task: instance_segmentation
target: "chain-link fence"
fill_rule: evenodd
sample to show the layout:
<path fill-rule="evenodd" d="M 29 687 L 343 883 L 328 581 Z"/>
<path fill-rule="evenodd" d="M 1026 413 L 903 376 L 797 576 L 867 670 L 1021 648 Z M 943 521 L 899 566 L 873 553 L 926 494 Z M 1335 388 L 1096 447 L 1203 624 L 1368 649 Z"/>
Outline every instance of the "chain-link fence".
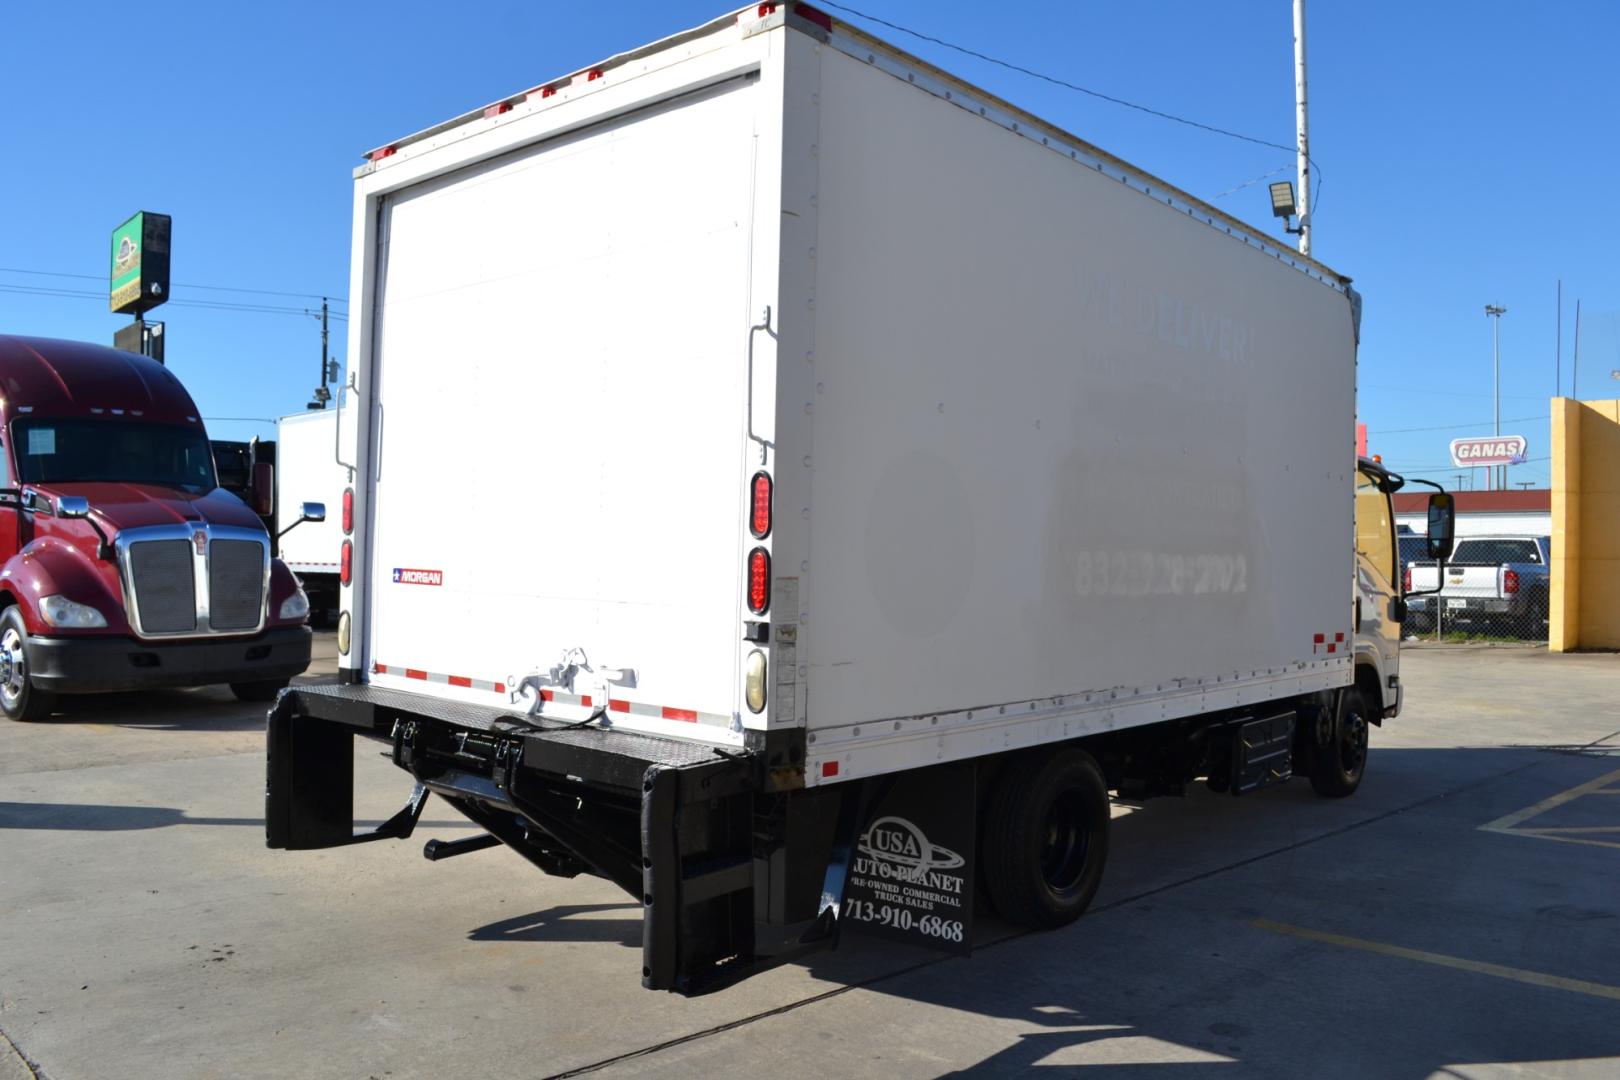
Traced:
<path fill-rule="evenodd" d="M 1550 540 L 1540 536 L 1459 537 L 1452 559 L 1447 562 L 1437 583 L 1435 563 L 1424 559 L 1406 560 L 1403 553 L 1407 591 L 1440 588 L 1438 595 L 1409 597 L 1405 633 L 1408 638 L 1446 642 L 1547 642 L 1550 587 Z"/>

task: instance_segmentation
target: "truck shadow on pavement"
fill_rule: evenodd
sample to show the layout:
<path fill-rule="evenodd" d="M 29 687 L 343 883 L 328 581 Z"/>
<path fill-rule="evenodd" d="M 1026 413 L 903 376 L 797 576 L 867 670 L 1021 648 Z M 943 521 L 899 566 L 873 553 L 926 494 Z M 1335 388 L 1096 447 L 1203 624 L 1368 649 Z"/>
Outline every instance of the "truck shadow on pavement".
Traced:
<path fill-rule="evenodd" d="M 67 695 L 60 698 L 57 709 L 45 724 L 99 723 L 134 729 L 185 731 L 237 731 L 262 730 L 265 726 L 270 703 L 241 703 L 224 687 L 205 687 L 191 690 L 163 690 L 87 695 Z"/>
<path fill-rule="evenodd" d="M 628 901 L 621 903 L 572 905 L 560 905 L 488 924 L 471 931 L 467 938 L 472 941 L 527 942 L 590 942 L 615 943 L 640 950 L 642 943 L 642 923 L 639 904 Z M 633 917 L 621 918 L 581 917 L 615 911 L 631 912 Z"/>
<path fill-rule="evenodd" d="M 40 830 L 106 832 L 150 830 L 179 825 L 249 826 L 263 831 L 264 817 L 232 817 L 192 816 L 185 809 L 172 807 L 106 804 L 52 803 L 33 803 L 0 801 L 0 830 Z M 422 828 L 452 828 L 464 823 L 447 821 L 420 821 Z M 382 823 L 380 819 L 355 821 L 358 831 L 373 828 Z"/>
<path fill-rule="evenodd" d="M 927 1030 L 951 1028 L 953 1015 L 974 1014 L 996 1022 L 969 1028 L 992 1054 L 948 1076 L 1023 1076 L 1034 1070 L 1174 1071 L 1177 1076 L 1291 1075 L 1422 1078 L 1485 1064 L 1544 1062 L 1605 1075 L 1620 1051 L 1620 1029 L 1612 1023 L 1620 992 L 1620 852 L 1502 836 L 1484 826 L 1615 770 L 1615 759 L 1550 747 L 1378 749 L 1358 800 L 1319 800 L 1304 781 L 1238 799 L 1194 789 L 1186 798 L 1157 800 L 1114 820 L 1109 875 L 1090 913 L 1073 926 L 1047 933 L 1023 933 L 992 919 L 981 920 L 975 957 L 964 962 L 911 949 L 901 970 L 852 984 L 895 1003 L 853 1002 L 821 1021 L 861 1011 Z M 835 953 L 811 960 L 812 973 L 835 982 L 850 981 L 852 958 Z M 1592 799 L 1581 822 L 1620 825 L 1620 798 Z"/>

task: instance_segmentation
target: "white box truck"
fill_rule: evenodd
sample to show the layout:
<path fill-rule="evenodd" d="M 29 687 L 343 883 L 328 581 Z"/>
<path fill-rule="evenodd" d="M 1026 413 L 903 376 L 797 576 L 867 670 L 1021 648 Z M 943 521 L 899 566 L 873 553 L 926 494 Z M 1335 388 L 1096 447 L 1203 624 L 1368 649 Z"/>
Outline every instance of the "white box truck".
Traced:
<path fill-rule="evenodd" d="M 339 414 L 333 409 L 287 415 L 278 419 L 275 524 L 281 558 L 300 579 L 311 604 L 312 622 L 319 613 L 336 613 L 339 603 L 339 557 L 343 539 L 342 518 L 334 512 L 322 522 L 292 528 L 302 518 L 301 507 L 305 502 L 319 502 L 335 510 L 345 504 L 342 492 L 349 490 L 350 470 L 338 462 Z"/>
<path fill-rule="evenodd" d="M 1238 794 L 1305 773 L 1324 795 L 1348 795 L 1361 779 L 1368 728 L 1398 711 L 1399 577 L 1388 494 L 1401 479 L 1352 453 L 1358 300 L 1346 279 L 1245 224 L 979 89 L 803 4 L 762 4 L 589 67 L 375 150 L 356 174 L 350 355 L 357 359 L 343 414 L 355 517 L 342 545 L 341 685 L 289 691 L 270 716 L 267 824 L 269 846 L 297 850 L 409 835 L 428 793 L 440 795 L 488 834 L 426 846 L 433 860 L 503 843 L 551 875 L 600 874 L 644 904 L 644 986 L 696 994 L 836 940 L 845 925 L 965 951 L 978 895 L 1012 923 L 1047 928 L 1078 918 L 1098 886 L 1107 849 L 1110 794 L 1177 794 L 1197 778 Z M 417 784 L 404 810 L 378 830 L 353 832 L 352 736 L 380 739 Z M 1442 494 L 1431 533 L 1438 549 L 1451 531 Z"/>

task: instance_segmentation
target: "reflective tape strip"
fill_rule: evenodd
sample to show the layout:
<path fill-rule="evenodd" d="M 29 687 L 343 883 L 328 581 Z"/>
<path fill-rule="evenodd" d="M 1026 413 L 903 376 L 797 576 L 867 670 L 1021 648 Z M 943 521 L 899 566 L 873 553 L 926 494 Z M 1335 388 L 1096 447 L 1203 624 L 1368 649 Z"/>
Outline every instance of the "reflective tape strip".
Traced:
<path fill-rule="evenodd" d="M 610 711 L 630 715 L 683 722 L 716 724 L 730 726 L 732 717 L 725 715 L 610 698 L 606 705 Z M 373 673 L 496 693 L 507 694 L 507 687 L 501 682 L 431 672 L 421 669 L 374 663 Z M 540 688 L 541 702 L 585 708 L 598 707 L 592 695 L 578 695 L 551 688 Z"/>
<path fill-rule="evenodd" d="M 449 675 L 396 665 L 373 663 L 373 673 L 391 675 L 404 678 L 494 693 L 505 694 L 507 689 L 503 682 L 456 675 Z"/>
<path fill-rule="evenodd" d="M 606 704 L 609 711 L 628 715 L 684 722 L 729 725 L 732 717 L 724 715 L 610 698 Z M 576 695 L 548 688 L 540 690 L 542 701 L 589 708 L 595 707 L 594 699 L 589 695 Z"/>

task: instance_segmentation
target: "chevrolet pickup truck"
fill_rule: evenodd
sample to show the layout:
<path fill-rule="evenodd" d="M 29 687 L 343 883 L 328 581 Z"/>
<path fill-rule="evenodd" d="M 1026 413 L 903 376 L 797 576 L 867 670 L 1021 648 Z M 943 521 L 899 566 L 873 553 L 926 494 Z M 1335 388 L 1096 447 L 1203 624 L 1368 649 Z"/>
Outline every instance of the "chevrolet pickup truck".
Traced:
<path fill-rule="evenodd" d="M 1437 601 L 1448 624 L 1494 625 L 1519 636 L 1539 636 L 1546 628 L 1551 540 L 1545 536 L 1503 535 L 1459 538 L 1436 595 L 1408 599 L 1409 629 L 1433 628 Z M 1437 587 L 1435 564 L 1426 560 L 1410 564 L 1404 569 L 1406 590 L 1419 592 Z"/>

